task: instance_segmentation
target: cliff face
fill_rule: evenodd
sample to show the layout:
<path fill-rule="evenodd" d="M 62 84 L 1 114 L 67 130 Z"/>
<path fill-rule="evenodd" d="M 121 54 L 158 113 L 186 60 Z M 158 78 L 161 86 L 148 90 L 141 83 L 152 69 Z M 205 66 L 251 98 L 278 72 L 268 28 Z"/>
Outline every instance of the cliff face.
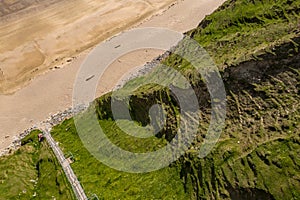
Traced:
<path fill-rule="evenodd" d="M 185 190 L 194 199 L 295 199 L 300 196 L 300 161 L 299 157 L 300 149 L 300 102 L 299 98 L 300 64 L 300 56 L 298 49 L 300 42 L 298 25 L 299 17 L 299 3 L 292 1 L 246 1 L 228 1 L 213 14 L 205 19 L 198 28 L 188 33 L 192 37 L 200 42 L 215 59 L 220 67 L 227 94 L 227 112 L 226 127 L 213 151 L 205 159 L 199 159 L 194 151 L 190 151 L 174 165 L 181 169 L 181 177 L 185 184 Z M 197 138 L 192 149 L 198 149 L 208 127 L 210 115 L 210 99 L 205 85 L 189 67 L 185 61 L 172 54 L 164 63 L 181 70 L 191 81 L 198 96 L 202 119 Z M 134 96 L 131 106 L 136 120 L 147 119 L 148 110 L 146 105 L 150 105 L 161 101 L 159 91 L 153 92 L 144 92 Z M 178 128 L 174 112 L 169 111 L 168 125 L 161 134 L 170 140 Z M 176 101 L 163 101 L 171 107 L 176 107 Z M 257 6 L 255 13 L 252 6 Z M 259 44 L 260 40 L 265 42 Z"/>
<path fill-rule="evenodd" d="M 299 96 L 300 66 L 300 55 L 295 48 L 295 43 L 300 44 L 299 38 L 294 38 L 294 42 L 286 43 L 277 47 L 273 54 L 269 53 L 260 56 L 255 60 L 247 61 L 228 68 L 224 72 L 224 81 L 227 93 L 227 112 L 226 127 L 219 141 L 213 151 L 205 159 L 200 159 L 191 153 L 187 154 L 179 163 L 183 165 L 182 176 L 193 192 L 195 198 L 204 199 L 279 199 L 295 199 L 300 196 L 300 184 L 299 180 L 300 170 L 299 166 L 300 138 L 300 100 Z"/>
<path fill-rule="evenodd" d="M 272 53 L 266 53 L 253 59 L 225 69 L 222 73 L 227 95 L 227 113 L 226 126 L 218 142 L 212 152 L 206 157 L 202 159 L 197 157 L 197 152 L 191 150 L 172 166 L 180 168 L 180 175 L 185 184 L 185 191 L 190 194 L 192 199 L 292 199 L 300 196 L 300 160 L 299 156 L 300 150 L 300 100 L 299 96 L 300 66 L 300 55 L 297 49 L 297 44 L 300 44 L 300 38 L 296 37 L 290 42 L 275 46 Z M 179 108 L 175 98 L 165 89 L 153 89 L 137 93 L 131 98 L 130 107 L 132 118 L 144 125 L 149 123 L 148 111 L 152 104 L 163 103 L 167 113 L 167 124 L 157 137 L 163 137 L 169 141 L 173 139 L 178 129 L 178 116 L 176 112 Z M 199 128 L 197 140 L 191 149 L 198 149 L 201 145 L 209 124 L 210 114 L 210 98 L 204 83 L 200 81 L 194 84 L 194 89 L 198 94 L 202 120 Z M 99 119 L 113 118 L 110 112 L 110 97 L 106 98 L 100 98 L 97 103 Z"/>
<path fill-rule="evenodd" d="M 300 43 L 299 34 L 299 2 L 293 1 L 237 1 L 228 1 L 213 14 L 200 23 L 198 28 L 187 33 L 200 42 L 208 51 L 220 66 L 227 93 L 227 112 L 226 127 L 218 143 L 212 152 L 205 159 L 199 159 L 192 153 L 188 153 L 179 163 L 182 168 L 181 175 L 186 184 L 186 189 L 192 193 L 192 198 L 204 199 L 299 199 L 300 184 L 299 179 L 300 172 L 299 163 L 299 137 L 300 133 L 299 92 L 300 69 L 299 64 L 300 55 L 298 49 Z M 253 11 L 254 6 L 256 6 L 256 11 Z"/>
<path fill-rule="evenodd" d="M 225 87 L 227 102 L 227 112 L 226 125 L 216 145 L 209 155 L 202 159 L 198 158 L 198 151 L 206 135 L 211 115 L 210 97 L 205 84 L 187 61 L 173 54 L 161 61 L 165 64 L 180 71 L 190 81 L 197 96 L 200 109 L 199 114 L 201 119 L 196 138 L 189 150 L 176 162 L 170 165 L 170 169 L 176 169 L 184 185 L 185 193 L 192 199 L 279 199 L 296 199 L 300 197 L 300 83 L 300 55 L 298 48 L 300 44 L 299 27 L 299 20 L 300 2 L 287 0 L 274 1 L 266 0 L 230 0 L 202 22 L 197 29 L 191 31 L 187 34 L 199 42 L 215 60 L 220 70 Z M 174 139 L 180 124 L 179 113 L 180 108 L 176 98 L 169 89 L 153 85 L 147 85 L 134 92 L 130 99 L 129 108 L 131 116 L 138 124 L 145 126 L 150 123 L 149 110 L 153 104 L 161 103 L 166 111 L 166 125 L 156 136 L 161 146 L 160 138 L 164 141 L 170 141 Z M 100 124 L 107 120 L 112 124 L 113 116 L 111 110 L 111 93 L 96 100 L 95 103 Z M 117 130 L 112 127 L 105 127 L 111 138 L 116 144 L 122 144 L 125 149 L 133 150 L 136 145 L 140 150 L 148 147 L 138 144 L 137 140 L 113 134 Z M 56 129 L 55 134 L 60 142 L 64 143 L 63 139 L 59 140 L 60 130 L 67 130 L 63 124 Z M 65 149 L 72 145 L 65 143 Z M 169 186 L 175 188 L 181 186 Z"/>

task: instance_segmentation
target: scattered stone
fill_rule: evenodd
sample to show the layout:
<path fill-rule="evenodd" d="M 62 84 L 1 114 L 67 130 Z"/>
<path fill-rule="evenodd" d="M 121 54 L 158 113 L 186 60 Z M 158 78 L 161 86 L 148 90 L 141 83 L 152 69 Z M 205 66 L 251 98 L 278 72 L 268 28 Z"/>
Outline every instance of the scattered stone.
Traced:
<path fill-rule="evenodd" d="M 35 125 L 32 127 L 23 131 L 19 135 L 14 137 L 14 140 L 11 145 L 7 148 L 3 150 L 0 150 L 0 157 L 11 154 L 13 152 L 14 152 L 20 148 L 21 144 L 21 140 L 25 138 L 28 135 L 34 130 L 39 129 L 45 129 L 43 128 L 49 129 L 49 128 L 57 125 L 64 121 L 64 120 L 69 119 L 75 115 L 87 109 L 89 105 L 80 105 L 74 108 L 69 108 L 61 112 L 56 113 L 52 115 L 45 120 L 40 123 L 40 125 Z M 175 47 L 173 47 L 169 50 L 171 51 L 167 51 L 150 62 L 147 62 L 137 73 L 131 74 L 129 78 L 122 80 L 120 84 L 116 86 L 115 90 L 116 89 L 118 89 L 122 87 L 129 81 L 137 77 L 142 76 L 148 73 L 153 69 L 160 64 L 161 61 L 167 57 L 174 51 Z M 60 67 L 56 66 L 55 65 L 54 69 L 60 69 Z M 67 60 L 67 62 L 73 61 L 72 60 L 72 59 Z M 93 75 L 89 80 L 95 77 Z M 58 61 L 58 59 L 55 60 Z"/>
<path fill-rule="evenodd" d="M 35 125 L 32 127 L 25 130 L 18 135 L 13 137 L 13 142 L 6 148 L 2 150 L 0 150 L 0 157 L 4 156 L 9 155 L 17 150 L 21 147 L 21 141 L 34 130 L 48 128 L 55 126 L 67 119 L 69 119 L 75 115 L 87 109 L 88 105 L 80 105 L 74 108 L 69 108 L 61 112 L 56 113 L 52 115 L 45 120 L 40 123 L 40 125 Z"/>
<path fill-rule="evenodd" d="M 30 180 L 31 183 L 36 183 L 38 181 L 31 179 L 33 180 Z"/>
<path fill-rule="evenodd" d="M 121 81 L 115 88 L 115 90 L 122 88 L 125 84 L 131 80 L 140 76 L 143 76 L 147 74 L 161 63 L 162 60 L 168 57 L 171 53 L 172 52 L 174 52 L 175 48 L 176 47 L 173 47 L 169 50 L 171 51 L 167 51 L 161 55 L 154 59 L 150 62 L 146 62 L 146 64 L 140 69 L 135 73 L 130 75 L 129 77 Z M 117 60 L 120 62 L 122 61 Z"/>

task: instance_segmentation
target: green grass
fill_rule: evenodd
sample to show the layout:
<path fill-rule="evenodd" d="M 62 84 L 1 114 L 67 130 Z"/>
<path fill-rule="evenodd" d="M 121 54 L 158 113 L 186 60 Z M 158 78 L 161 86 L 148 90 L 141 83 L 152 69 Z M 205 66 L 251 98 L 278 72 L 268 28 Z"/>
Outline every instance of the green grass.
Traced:
<path fill-rule="evenodd" d="M 186 181 L 186 184 L 193 185 L 195 195 L 204 199 L 246 199 L 299 199 L 300 183 L 300 165 L 298 156 L 300 149 L 299 143 L 300 133 L 300 111 L 299 90 L 298 86 L 300 79 L 300 70 L 297 62 L 292 64 L 298 69 L 286 67 L 281 63 L 274 65 L 266 72 L 265 79 L 257 84 L 249 85 L 245 82 L 230 79 L 225 82 L 228 91 L 227 96 L 227 112 L 226 127 L 214 149 L 206 158 L 202 159 L 197 158 L 197 153 L 191 151 L 187 156 L 189 165 L 185 167 L 187 161 L 182 159 L 177 163 L 184 166 L 185 177 L 193 177 L 194 181 Z M 274 56 L 268 58 L 274 61 Z M 243 65 L 235 67 L 241 69 Z M 267 61 L 266 57 L 263 62 Z M 199 142 L 197 145 L 202 146 Z"/>
<path fill-rule="evenodd" d="M 217 64 L 221 65 L 226 64 L 235 64 L 253 58 L 253 54 L 261 54 L 268 50 L 272 51 L 272 46 L 288 41 L 299 33 L 299 17 L 300 1 L 284 0 L 229 0 L 216 12 L 209 16 L 202 22 L 198 28 L 189 32 L 194 38 L 197 41 L 213 56 Z"/>
<path fill-rule="evenodd" d="M 225 81 L 228 105 L 226 127 L 213 151 L 205 159 L 198 159 L 197 151 L 189 150 L 186 155 L 173 165 L 155 172 L 144 174 L 130 174 L 114 170 L 102 164 L 87 151 L 82 144 L 76 130 L 72 119 L 66 121 L 54 129 L 52 133 L 55 139 L 60 142 L 65 153 L 71 152 L 76 159 L 72 166 L 88 194 L 96 193 L 100 197 L 106 199 L 158 199 L 164 197 L 168 199 L 194 199 L 198 198 L 207 199 L 218 198 L 216 199 L 245 198 L 252 194 L 255 198 L 270 199 L 298 199 L 300 188 L 300 162 L 297 156 L 300 149 L 299 143 L 300 115 L 299 111 L 300 105 L 297 85 L 300 80 L 300 73 L 297 62 L 290 61 L 291 67 L 287 67 L 280 62 L 270 68 L 262 77 L 263 81 L 253 84 L 248 83 L 243 80 L 229 79 Z M 144 152 L 153 151 L 166 144 L 165 138 L 153 137 L 145 139 L 139 139 L 128 135 L 121 131 L 111 117 L 111 113 L 106 113 L 110 105 L 109 94 L 97 100 L 95 104 L 101 118 L 99 122 L 107 137 L 116 145 L 130 152 Z M 145 92 L 136 92 L 131 105 L 139 111 L 139 117 L 143 116 L 147 110 L 145 106 L 156 102 L 157 98 L 161 102 L 163 92 Z M 194 142 L 194 149 L 201 147 L 201 138 L 208 126 L 208 114 L 204 112 L 199 131 L 199 141 Z M 84 129 L 93 132 L 93 128 L 89 121 L 88 116 L 82 115 L 86 121 Z M 268 55 L 263 62 L 277 59 Z M 130 126 L 124 119 L 123 124 Z M 279 181 L 274 183 L 273 177 Z M 234 68 L 243 68 L 242 65 Z"/>
<path fill-rule="evenodd" d="M 212 152 L 206 157 L 202 159 L 197 157 L 197 151 L 201 146 L 203 138 L 209 125 L 210 115 L 209 95 L 201 78 L 188 61 L 174 54 L 166 58 L 163 63 L 183 73 L 192 84 L 199 98 L 201 113 L 201 122 L 196 140 L 190 150 L 176 162 L 172 166 L 153 173 L 136 176 L 112 170 L 97 161 L 82 147 L 73 124 L 72 119 L 55 128 L 53 133 L 57 140 L 61 142 L 65 152 L 72 151 L 77 161 L 72 165 L 88 192 L 97 194 L 105 199 L 125 197 L 142 198 L 160 198 L 170 191 L 166 198 L 172 198 L 175 193 L 177 199 L 288 199 L 299 199 L 300 183 L 300 165 L 298 157 L 299 151 L 300 118 L 299 85 L 300 79 L 298 47 L 300 43 L 299 34 L 299 20 L 300 2 L 288 0 L 229 0 L 215 12 L 200 23 L 199 27 L 187 33 L 204 47 L 211 56 L 221 71 L 226 89 L 227 95 L 227 112 L 226 127 Z M 129 89 L 135 88 L 130 103 L 131 113 L 137 124 L 147 124 L 147 112 L 151 104 L 159 102 L 169 109 L 167 124 L 171 131 L 163 130 L 161 135 L 166 137 L 150 138 L 146 140 L 135 139 L 122 133 L 113 121 L 110 109 L 110 94 L 99 98 L 95 102 L 100 122 L 111 141 L 127 150 L 135 152 L 144 152 L 144 150 L 155 150 L 155 146 L 162 145 L 176 133 L 178 126 L 178 107 L 165 88 L 154 84 L 149 84 L 139 87 L 145 78 L 140 77 L 131 81 L 125 85 L 125 94 Z M 148 75 L 149 79 L 164 77 L 163 81 L 171 80 L 171 76 L 162 75 L 161 71 L 154 70 L 152 74 Z M 165 183 L 166 179 L 160 179 L 161 176 L 172 177 L 172 181 L 168 180 L 169 186 L 159 189 L 155 186 Z M 133 186 L 136 181 L 141 187 L 144 183 L 152 187 L 145 194 L 137 185 Z M 94 172 L 88 167 L 84 167 L 84 163 L 94 167 Z M 147 176 L 152 177 L 156 181 L 148 182 Z M 130 189 L 137 192 L 128 192 L 127 183 Z M 146 196 L 157 192 L 158 196 Z M 91 130 L 87 124 L 86 129 Z M 192 49 L 186 49 L 192 53 Z M 127 176 L 136 177 L 131 179 Z"/>
<path fill-rule="evenodd" d="M 100 198 L 107 199 L 186 199 L 187 195 L 184 191 L 184 186 L 179 176 L 179 172 L 177 168 L 165 168 L 158 171 L 142 174 L 132 174 L 115 170 L 103 164 L 88 152 L 83 145 L 76 131 L 73 120 L 67 120 L 60 125 L 55 127 L 52 132 L 53 137 L 60 142 L 62 148 L 65 153 L 71 152 L 74 156 L 75 162 L 71 165 L 74 171 L 88 195 L 95 194 Z M 100 123 L 104 129 L 107 136 L 112 139 L 113 142 L 126 150 L 134 152 L 145 152 L 155 150 L 158 144 L 164 145 L 164 141 L 155 137 L 137 141 L 137 139 L 131 138 L 122 132 L 112 120 L 101 120 Z"/>
<path fill-rule="evenodd" d="M 190 31 L 187 34 L 197 41 L 203 47 L 204 47 L 214 60 L 221 70 L 233 64 L 235 65 L 244 61 L 257 58 L 255 57 L 266 52 L 272 52 L 275 45 L 281 44 L 289 41 L 299 34 L 300 14 L 299 16 L 300 5 L 300 1 L 286 0 L 228 0 L 215 12 L 204 19 L 197 28 Z M 168 65 L 176 68 L 180 67 L 181 72 L 187 70 L 190 66 L 187 62 L 175 55 L 171 55 L 164 63 Z"/>
<path fill-rule="evenodd" d="M 187 33 L 204 47 L 211 56 L 221 71 L 227 94 L 227 113 L 226 126 L 216 146 L 208 156 L 202 159 L 197 157 L 197 151 L 200 147 L 209 125 L 210 115 L 210 99 L 205 85 L 188 61 L 174 54 L 165 59 L 163 63 L 183 73 L 192 84 L 199 99 L 201 121 L 197 137 L 191 149 L 175 163 L 168 167 L 154 172 L 142 174 L 133 174 L 117 171 L 103 164 L 91 155 L 83 145 L 74 126 L 73 119 L 67 120 L 53 129 L 52 134 L 59 143 L 65 154 L 74 156 L 73 168 L 88 195 L 96 194 L 101 199 L 258 199 L 295 200 L 300 198 L 300 162 L 299 158 L 300 148 L 300 107 L 299 88 L 300 76 L 298 47 L 300 43 L 299 23 L 300 1 L 286 0 L 229 0 L 215 12 L 200 23 L 199 27 Z M 177 104 L 166 88 L 153 84 L 141 85 L 145 78 L 140 77 L 131 81 L 125 85 L 125 93 L 134 88 L 129 104 L 131 115 L 136 124 L 143 126 L 149 123 L 148 111 L 152 104 L 161 103 L 167 111 L 167 125 L 157 136 L 145 139 L 135 138 L 124 133 L 112 119 L 111 106 L 111 93 L 97 99 L 93 105 L 96 109 L 99 122 L 108 138 L 116 145 L 128 151 L 140 153 L 154 151 L 169 142 L 177 132 L 179 111 Z M 30 195 L 37 190 L 26 181 L 36 173 L 35 164 L 40 154 L 29 154 L 37 148 L 31 143 L 12 157 L 0 160 L 4 165 L 2 179 L 10 182 L 4 182 L 2 192 L 18 190 L 17 195 L 27 187 Z M 20 165 L 28 173 L 20 173 L 24 178 L 17 188 L 12 187 L 18 178 L 8 180 L 8 163 L 16 168 Z M 168 74 L 171 68 L 162 71 L 156 70 L 148 76 L 149 80 L 159 79 L 165 82 L 173 79 Z M 89 122 L 90 118 L 83 116 L 85 120 L 84 129 L 93 134 L 93 127 Z M 51 177 L 48 181 L 42 181 L 42 185 L 55 184 Z M 123 119 L 122 124 L 128 128 L 131 124 Z M 44 142 L 38 152 L 47 147 Z M 142 134 L 138 128 L 131 131 Z M 15 165 L 20 158 L 23 164 Z M 53 190 L 57 192 L 57 187 L 53 185 Z M 39 191 L 48 187 L 39 187 Z"/>
<path fill-rule="evenodd" d="M 0 158 L 0 199 L 6 200 L 11 199 L 22 199 L 26 200 L 31 199 L 75 199 L 71 187 L 67 181 L 63 171 L 46 141 L 39 143 L 37 137 L 39 131 L 33 131 L 32 133 L 22 140 L 22 144 L 21 148 L 11 155 Z"/>

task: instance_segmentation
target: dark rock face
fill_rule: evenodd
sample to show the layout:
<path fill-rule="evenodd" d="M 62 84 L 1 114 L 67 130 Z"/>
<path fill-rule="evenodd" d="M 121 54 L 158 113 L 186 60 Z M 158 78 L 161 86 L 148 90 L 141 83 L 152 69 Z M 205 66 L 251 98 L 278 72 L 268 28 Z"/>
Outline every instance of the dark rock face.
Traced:
<path fill-rule="evenodd" d="M 300 131 L 300 99 L 299 95 L 300 69 L 300 54 L 297 49 L 295 43 L 300 44 L 300 37 L 295 37 L 293 41 L 274 47 L 274 52 L 264 54 L 255 59 L 228 67 L 223 74 L 223 78 L 227 94 L 227 112 L 226 127 L 213 151 L 205 158 L 199 159 L 195 153 L 189 152 L 177 163 L 181 170 L 180 174 L 185 184 L 186 192 L 191 194 L 192 199 L 211 199 L 256 200 L 293 199 L 300 195 L 300 183 L 298 178 L 300 174 L 300 160 L 296 156 L 300 151 L 299 141 Z M 201 124 L 203 129 L 199 131 L 199 139 L 194 146 L 201 146 L 201 137 L 204 137 L 208 126 L 204 120 Z M 203 111 L 210 109 L 206 103 L 200 105 L 203 116 L 210 116 Z M 195 85 L 196 91 L 203 91 L 205 88 L 201 82 Z"/>
<path fill-rule="evenodd" d="M 231 188 L 229 188 L 227 189 L 230 194 L 230 196 L 231 200 L 275 200 L 275 199 L 272 195 L 268 193 L 263 190 L 252 188 L 241 188 L 237 189 Z"/>
<path fill-rule="evenodd" d="M 292 42 L 274 47 L 274 53 L 267 53 L 253 60 L 243 62 L 238 65 L 228 67 L 223 74 L 223 79 L 227 95 L 227 112 L 226 127 L 213 151 L 206 157 L 202 159 L 197 157 L 197 151 L 201 146 L 209 125 L 210 115 L 210 96 L 203 81 L 193 82 L 193 89 L 198 97 L 201 117 L 201 121 L 197 137 L 189 152 L 173 165 L 179 168 L 180 176 L 184 183 L 186 193 L 190 194 L 191 199 L 208 199 L 259 200 L 290 199 L 300 195 L 300 183 L 298 178 L 300 174 L 300 160 L 296 157 L 300 151 L 299 125 L 300 117 L 299 111 L 300 105 L 299 91 L 300 73 L 300 54 L 295 48 L 295 42 L 300 44 L 300 38 L 296 37 Z M 163 103 L 167 113 L 166 126 L 156 136 L 170 141 L 174 139 L 179 126 L 176 112 L 180 109 L 175 96 L 167 90 L 160 88 L 137 93 L 131 97 L 129 107 L 132 119 L 144 126 L 150 123 L 149 110 L 153 104 Z M 103 119 L 112 118 L 111 107 L 111 97 L 108 95 L 97 100 L 98 118 Z"/>
<path fill-rule="evenodd" d="M 300 37 L 295 37 L 297 38 L 293 38 L 293 42 L 286 43 L 282 45 L 273 48 L 273 53 L 267 53 L 249 61 L 243 62 L 236 66 L 231 66 L 226 68 L 224 72 L 224 78 L 227 83 L 227 85 L 230 89 L 237 88 L 241 88 L 241 90 L 248 86 L 249 87 L 253 84 L 259 83 L 270 78 L 270 76 L 275 76 L 278 74 L 288 70 L 292 65 L 294 69 L 300 67 L 300 54 L 298 50 L 297 44 L 300 44 Z"/>

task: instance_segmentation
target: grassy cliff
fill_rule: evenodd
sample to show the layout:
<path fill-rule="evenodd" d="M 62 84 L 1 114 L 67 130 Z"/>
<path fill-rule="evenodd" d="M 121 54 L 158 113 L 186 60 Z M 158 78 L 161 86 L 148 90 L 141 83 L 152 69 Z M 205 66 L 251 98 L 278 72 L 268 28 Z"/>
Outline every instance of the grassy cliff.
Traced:
<path fill-rule="evenodd" d="M 73 119 L 67 120 L 53 129 L 52 134 L 67 155 L 72 153 L 74 159 L 73 168 L 88 195 L 96 194 L 101 199 L 250 199 L 274 199 L 279 200 L 300 198 L 300 72 L 300 55 L 298 49 L 300 42 L 300 2 L 291 0 L 229 0 L 216 11 L 201 22 L 197 28 L 186 33 L 206 49 L 217 65 L 220 70 L 225 87 L 227 102 L 227 116 L 225 128 L 219 140 L 210 154 L 204 158 L 198 158 L 198 150 L 205 138 L 211 116 L 210 97 L 205 84 L 189 62 L 174 54 L 169 55 L 162 62 L 170 67 L 178 70 L 189 79 L 198 98 L 200 110 L 199 114 L 201 119 L 196 138 L 191 148 L 177 161 L 168 167 L 155 172 L 143 174 L 131 174 L 114 170 L 106 166 L 92 156 L 84 147 L 75 128 Z M 119 129 L 112 117 L 110 100 L 111 94 L 105 95 L 95 100 L 94 104 L 99 122 L 108 138 L 115 144 L 128 151 L 142 153 L 156 150 L 175 138 L 179 125 L 179 106 L 176 98 L 168 88 L 164 88 L 157 85 L 146 85 L 135 91 L 132 96 L 129 103 L 130 113 L 136 124 L 143 126 L 147 125 L 151 120 L 148 115 L 151 105 L 161 103 L 166 111 L 166 125 L 157 135 L 146 139 L 136 138 L 128 135 Z M 89 119 L 87 114 L 86 121 L 86 129 L 93 133 L 93 128 L 89 126 Z M 126 85 L 142 82 L 143 78 L 136 78 Z M 153 71 L 152 76 L 160 75 Z M 123 120 L 125 125 L 130 122 Z"/>
<path fill-rule="evenodd" d="M 211 15 L 206 17 L 197 28 L 186 33 L 204 46 L 219 67 L 224 82 L 227 95 L 227 112 L 226 127 L 212 152 L 206 157 L 202 159 L 198 158 L 197 150 L 201 145 L 208 127 L 211 112 L 209 95 L 206 87 L 199 76 L 187 61 L 174 54 L 166 58 L 163 63 L 181 71 L 190 81 L 199 98 L 201 120 L 197 137 L 191 149 L 175 163 L 160 171 L 143 175 L 138 175 L 141 182 L 137 182 L 134 175 L 118 172 L 103 166 L 100 162 L 89 156 L 80 143 L 72 121 L 68 121 L 55 128 L 53 133 L 55 138 L 61 142 L 65 151 L 73 151 L 78 160 L 73 165 L 76 172 L 88 189 L 109 200 L 120 196 L 131 199 L 148 198 L 183 199 L 187 197 L 192 199 L 300 199 L 300 161 L 299 157 L 300 149 L 300 95 L 299 91 L 300 71 L 300 56 L 298 49 L 300 42 L 299 20 L 300 2 L 288 0 L 229 0 Z M 110 110 L 110 94 L 101 97 L 95 101 L 99 122 L 105 130 L 108 137 L 116 144 L 127 150 L 141 152 L 155 150 L 155 145 L 162 145 L 174 138 L 178 128 L 178 104 L 168 89 L 153 85 L 147 85 L 134 92 L 129 105 L 132 117 L 140 126 L 149 123 L 148 111 L 152 104 L 161 103 L 167 112 L 167 124 L 156 137 L 145 140 L 127 136 L 119 130 L 112 119 L 112 114 Z M 86 162 L 98 166 L 93 173 L 91 168 L 80 166 Z M 64 138 L 71 135 L 75 138 L 68 142 Z M 171 178 L 160 180 L 161 175 Z M 143 192 L 143 184 L 147 185 L 147 190 Z M 138 78 L 131 82 L 143 81 Z M 170 194 L 164 196 L 168 190 Z"/>

